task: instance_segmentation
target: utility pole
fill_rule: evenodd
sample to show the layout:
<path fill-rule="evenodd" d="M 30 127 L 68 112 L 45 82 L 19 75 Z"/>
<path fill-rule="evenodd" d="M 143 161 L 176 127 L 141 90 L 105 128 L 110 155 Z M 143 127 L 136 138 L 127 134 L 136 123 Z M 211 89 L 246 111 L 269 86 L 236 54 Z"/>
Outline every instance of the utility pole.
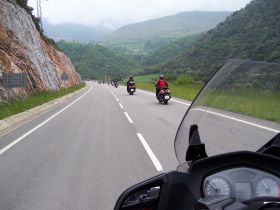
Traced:
<path fill-rule="evenodd" d="M 37 16 L 39 19 L 39 24 L 42 31 L 43 31 L 43 24 L 42 15 L 42 11 L 41 0 L 37 0 Z M 49 0 L 44 0 L 47 1 Z"/>

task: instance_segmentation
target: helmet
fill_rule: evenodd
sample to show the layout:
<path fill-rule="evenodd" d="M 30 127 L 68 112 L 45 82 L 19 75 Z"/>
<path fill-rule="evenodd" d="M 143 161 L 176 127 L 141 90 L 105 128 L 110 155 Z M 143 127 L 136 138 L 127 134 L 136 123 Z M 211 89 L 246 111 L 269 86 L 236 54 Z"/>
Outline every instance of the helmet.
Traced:
<path fill-rule="evenodd" d="M 128 78 L 130 79 L 128 80 L 133 80 L 133 76 L 132 76 Z"/>
<path fill-rule="evenodd" d="M 164 75 L 160 75 L 160 79 L 164 79 Z"/>

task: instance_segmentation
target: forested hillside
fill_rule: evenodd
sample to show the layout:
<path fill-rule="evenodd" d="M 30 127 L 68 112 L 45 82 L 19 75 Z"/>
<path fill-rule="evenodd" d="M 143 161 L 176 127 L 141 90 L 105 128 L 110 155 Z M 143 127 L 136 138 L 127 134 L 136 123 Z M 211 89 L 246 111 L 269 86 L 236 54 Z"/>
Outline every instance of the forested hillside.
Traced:
<path fill-rule="evenodd" d="M 122 27 L 116 31 L 106 37 L 103 41 L 107 46 L 114 47 L 120 47 L 125 48 L 139 54 L 139 53 L 143 53 L 147 54 L 179 38 L 189 35 L 199 34 L 200 33 L 208 30 L 216 26 L 220 21 L 221 23 L 224 19 L 232 13 L 230 12 L 185 12 L 175 15 L 133 24 Z"/>
<path fill-rule="evenodd" d="M 63 50 L 71 59 L 80 74 L 84 79 L 89 78 L 91 79 L 104 78 L 105 75 L 110 76 L 114 78 L 118 78 L 127 76 L 133 73 L 138 71 L 138 67 L 123 56 L 118 54 L 111 50 L 107 48 L 100 45 L 92 44 L 83 44 L 76 42 L 71 42 L 60 41 L 58 44 L 59 48 Z"/>
<path fill-rule="evenodd" d="M 205 80 L 221 65 L 229 59 L 234 58 L 248 59 L 261 61 L 280 62 L 280 4 L 279 0 L 254 0 L 243 9 L 234 13 L 223 22 L 213 29 L 204 34 L 191 48 L 187 48 L 183 53 L 168 63 L 161 66 L 168 72 L 174 72 L 172 71 L 191 74 L 200 79 Z"/>
<path fill-rule="evenodd" d="M 176 56 L 181 54 L 187 48 L 192 44 L 199 38 L 202 36 L 200 35 L 188 35 L 190 36 L 183 37 L 171 42 L 171 43 L 156 50 L 152 52 L 143 59 L 142 64 L 145 65 L 155 65 L 169 61 L 171 59 L 176 57 Z"/>

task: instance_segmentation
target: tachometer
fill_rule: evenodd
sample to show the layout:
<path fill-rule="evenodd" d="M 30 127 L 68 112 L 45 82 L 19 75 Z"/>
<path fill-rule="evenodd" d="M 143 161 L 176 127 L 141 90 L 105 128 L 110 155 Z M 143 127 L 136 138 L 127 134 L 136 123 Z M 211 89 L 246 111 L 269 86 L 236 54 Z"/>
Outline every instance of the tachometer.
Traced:
<path fill-rule="evenodd" d="M 231 195 L 231 189 L 230 185 L 227 180 L 221 177 L 213 177 L 205 181 L 203 190 L 205 198 L 206 197 L 217 196 L 221 196 L 230 197 Z"/>
<path fill-rule="evenodd" d="M 272 197 L 280 197 L 280 187 L 278 182 L 274 179 L 270 177 L 267 177 L 260 179 L 256 186 L 256 196 L 259 197 L 269 196 Z"/>

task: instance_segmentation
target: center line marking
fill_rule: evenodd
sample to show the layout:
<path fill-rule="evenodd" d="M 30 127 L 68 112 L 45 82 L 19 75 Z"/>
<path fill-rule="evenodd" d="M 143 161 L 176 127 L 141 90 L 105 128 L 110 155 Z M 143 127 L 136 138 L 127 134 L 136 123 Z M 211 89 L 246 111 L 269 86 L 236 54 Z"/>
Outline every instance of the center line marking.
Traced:
<path fill-rule="evenodd" d="M 122 110 L 124 108 L 120 102 L 119 105 L 121 108 Z"/>
<path fill-rule="evenodd" d="M 120 99 L 116 98 L 116 101 L 119 102 L 119 100 Z"/>
<path fill-rule="evenodd" d="M 124 112 L 125 115 L 130 123 L 133 123 L 132 119 L 130 117 L 127 112 Z"/>
<path fill-rule="evenodd" d="M 163 168 L 161 164 L 154 153 L 153 152 L 152 150 L 144 138 L 141 133 L 137 133 L 137 135 L 139 139 L 144 147 L 146 151 L 153 163 L 157 171 L 159 172 L 163 171 Z"/>
<path fill-rule="evenodd" d="M 38 125 L 32 129 L 15 140 L 0 150 L 0 155 L 1 155 L 8 150 L 18 143 L 31 134 L 47 123 L 60 114 L 66 110 L 74 104 L 80 100 L 89 93 L 92 89 L 92 84 L 90 88 L 86 93 L 85 93 L 74 101 L 56 113 Z"/>

